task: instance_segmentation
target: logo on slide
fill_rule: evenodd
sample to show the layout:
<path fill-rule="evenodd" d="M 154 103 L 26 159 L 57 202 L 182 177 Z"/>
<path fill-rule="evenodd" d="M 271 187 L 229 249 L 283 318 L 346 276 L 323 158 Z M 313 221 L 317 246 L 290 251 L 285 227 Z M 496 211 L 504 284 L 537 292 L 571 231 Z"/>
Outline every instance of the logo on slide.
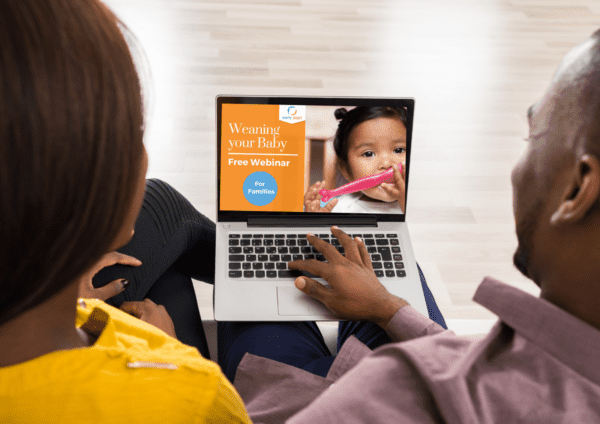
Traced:
<path fill-rule="evenodd" d="M 303 122 L 306 118 L 306 106 L 292 105 L 279 105 L 279 119 L 284 122 L 291 123 Z"/>

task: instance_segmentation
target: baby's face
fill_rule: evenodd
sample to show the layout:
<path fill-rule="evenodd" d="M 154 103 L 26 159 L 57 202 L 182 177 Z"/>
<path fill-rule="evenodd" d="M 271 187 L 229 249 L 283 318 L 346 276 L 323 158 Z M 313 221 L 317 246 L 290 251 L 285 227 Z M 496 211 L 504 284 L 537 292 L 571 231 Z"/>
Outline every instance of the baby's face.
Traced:
<path fill-rule="evenodd" d="M 349 169 L 341 169 L 342 173 L 349 182 L 368 176 L 380 173 L 399 163 L 405 163 L 406 157 L 406 127 L 399 119 L 391 118 L 376 118 L 362 123 L 353 129 L 349 136 L 348 165 Z M 379 184 L 378 186 L 362 191 L 367 197 L 386 202 L 391 202 L 397 200 L 390 196 Z"/>

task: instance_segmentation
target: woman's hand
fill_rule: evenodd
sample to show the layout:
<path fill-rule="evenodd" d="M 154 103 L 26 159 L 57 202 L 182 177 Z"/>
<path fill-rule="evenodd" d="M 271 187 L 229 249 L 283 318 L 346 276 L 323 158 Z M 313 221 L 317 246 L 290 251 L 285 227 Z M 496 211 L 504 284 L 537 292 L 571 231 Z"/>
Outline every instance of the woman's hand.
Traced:
<path fill-rule="evenodd" d="M 142 301 L 127 301 L 120 305 L 120 309 L 131 315 L 160 329 L 170 336 L 176 338 L 175 328 L 172 320 L 164 306 L 155 304 L 152 300 L 147 298 Z"/>
<path fill-rule="evenodd" d="M 330 201 L 323 207 L 320 206 L 322 196 L 318 193 L 325 185 L 325 181 L 321 181 L 314 184 L 309 188 L 304 197 L 304 204 L 305 212 L 331 212 L 332 210 L 338 202 L 338 198 L 335 198 Z"/>
<path fill-rule="evenodd" d="M 128 280 L 122 279 L 115 280 L 99 288 L 94 288 L 92 281 L 93 277 L 103 268 L 117 264 L 139 266 L 143 263 L 136 258 L 114 251 L 104 255 L 80 280 L 79 293 L 79 297 L 84 298 L 93 298 L 102 300 L 106 300 L 121 293 L 129 284 Z"/>
<path fill-rule="evenodd" d="M 407 306 L 407 302 L 389 293 L 385 287 L 380 283 L 375 275 L 372 267 L 371 258 L 364 243 L 359 238 L 353 239 L 341 230 L 335 226 L 330 229 L 344 248 L 345 256 L 341 255 L 335 247 L 311 234 L 307 235 L 308 240 L 325 258 L 328 262 L 322 262 L 315 259 L 294 261 L 288 264 L 290 269 L 306 271 L 323 278 L 330 284 L 330 289 L 310 278 L 303 276 L 296 279 L 295 284 L 301 291 L 320 301 L 329 309 L 341 318 L 353 320 L 368 320 L 380 325 L 384 330 L 394 314 L 403 306 Z"/>
<path fill-rule="evenodd" d="M 405 179 L 404 174 L 405 166 L 403 166 L 403 172 L 400 172 L 397 166 L 393 166 L 393 171 L 394 179 L 392 183 L 382 183 L 381 186 L 386 192 L 397 200 L 402 211 L 405 212 Z"/>

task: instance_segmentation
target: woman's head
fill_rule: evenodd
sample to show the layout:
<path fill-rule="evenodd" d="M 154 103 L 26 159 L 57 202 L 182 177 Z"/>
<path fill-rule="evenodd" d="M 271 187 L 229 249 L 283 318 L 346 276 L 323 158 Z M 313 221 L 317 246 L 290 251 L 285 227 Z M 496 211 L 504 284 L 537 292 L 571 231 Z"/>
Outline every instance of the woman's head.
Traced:
<path fill-rule="evenodd" d="M 105 253 L 126 243 L 131 234 L 141 202 L 147 158 L 143 144 L 143 106 L 139 79 L 118 19 L 98 0 L 7 0 L 0 2 L 0 232 L 0 325 L 63 290 Z"/>
<path fill-rule="evenodd" d="M 349 182 L 363 177 L 380 173 L 399 163 L 404 163 L 406 159 L 406 111 L 402 108 L 380 107 L 357 107 L 348 111 L 343 108 L 335 110 L 335 117 L 340 120 L 334 143 L 337 159 L 337 164 L 342 174 Z M 382 187 L 378 186 L 364 191 L 365 195 L 375 199 L 390 202 L 395 200 Z"/>

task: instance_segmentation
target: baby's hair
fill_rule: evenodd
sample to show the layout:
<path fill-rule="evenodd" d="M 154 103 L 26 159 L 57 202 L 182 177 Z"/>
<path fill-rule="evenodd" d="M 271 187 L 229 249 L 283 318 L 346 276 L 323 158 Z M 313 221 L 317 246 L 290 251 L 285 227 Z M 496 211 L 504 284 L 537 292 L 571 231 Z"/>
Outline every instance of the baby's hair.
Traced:
<path fill-rule="evenodd" d="M 342 108 L 336 109 L 334 113 L 335 117 L 339 122 L 334 141 L 334 148 L 338 159 L 346 163 L 348 158 L 348 141 L 351 133 L 354 128 L 366 121 L 379 118 L 392 118 L 400 120 L 406 128 L 407 122 L 406 110 L 404 108 L 384 107 L 372 107 L 360 106 L 349 110 Z"/>

